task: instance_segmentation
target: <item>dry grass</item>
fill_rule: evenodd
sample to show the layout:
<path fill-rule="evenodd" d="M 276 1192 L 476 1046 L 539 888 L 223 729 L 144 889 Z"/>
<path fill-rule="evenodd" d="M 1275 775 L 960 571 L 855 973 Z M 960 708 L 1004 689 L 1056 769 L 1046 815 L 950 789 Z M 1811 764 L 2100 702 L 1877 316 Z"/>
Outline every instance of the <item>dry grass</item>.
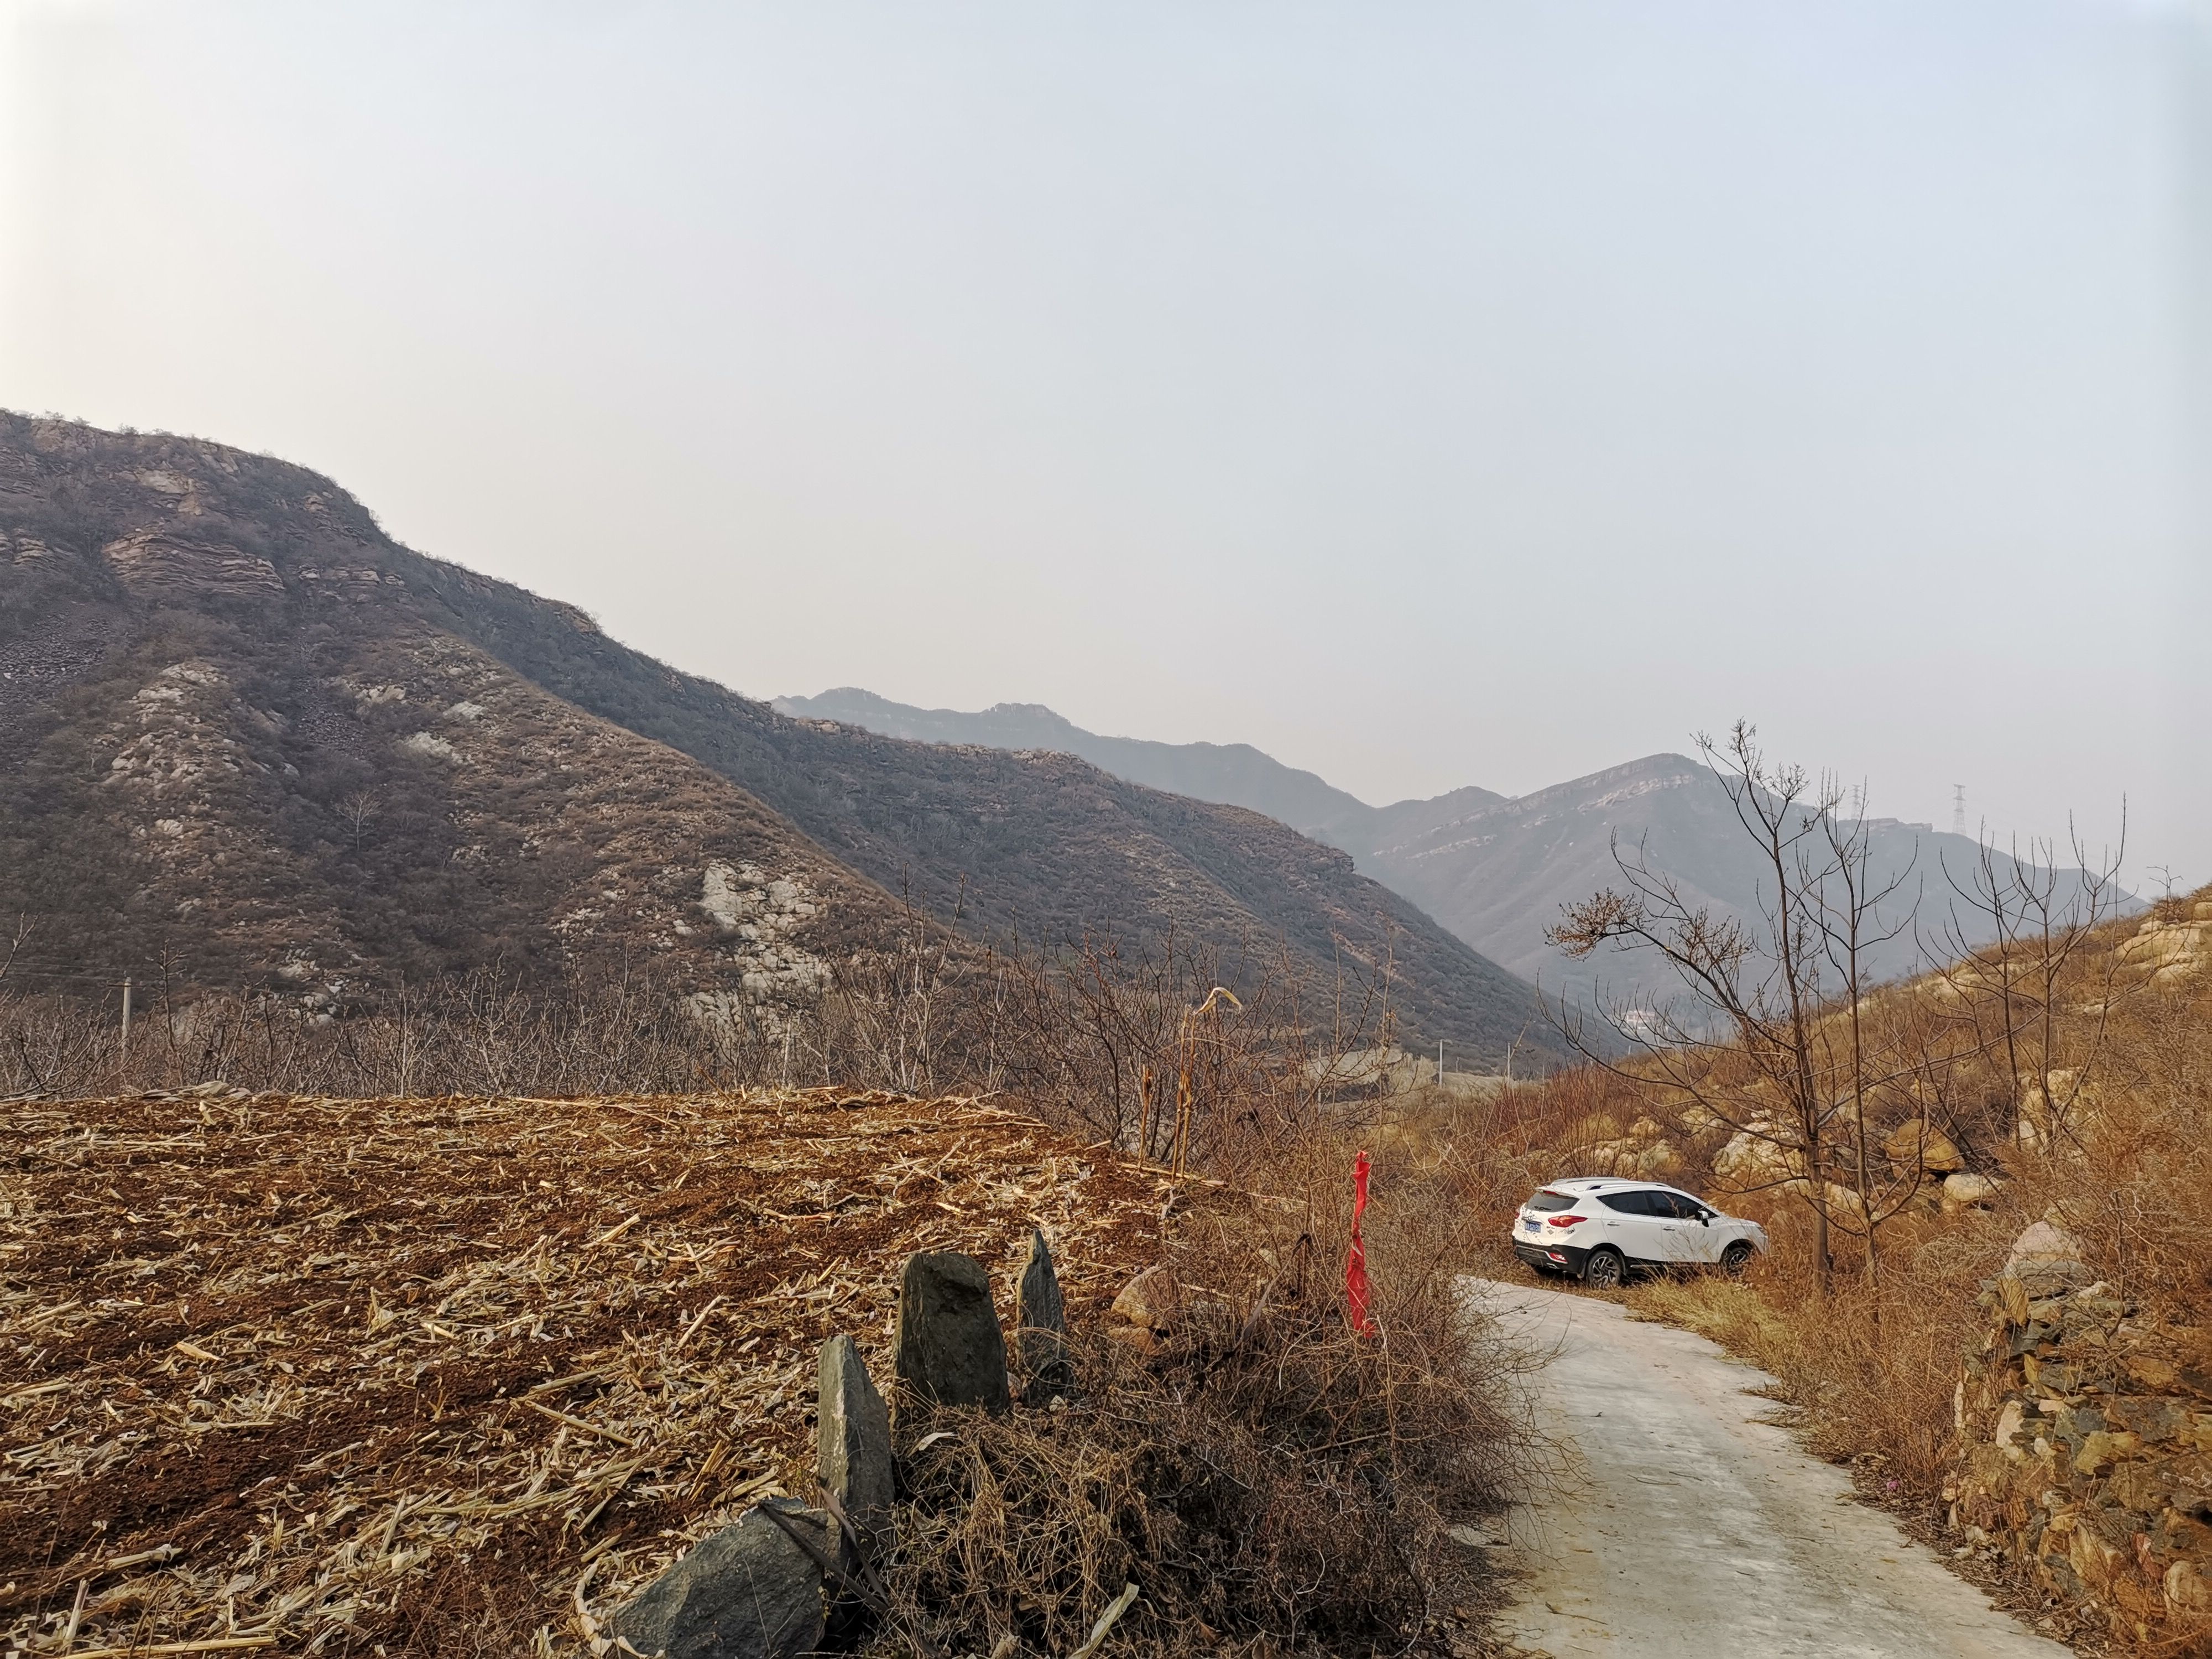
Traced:
<path fill-rule="evenodd" d="M 1525 1484 L 1535 1445 L 1504 1375 L 1516 1363 L 1467 1317 L 1454 1280 L 1471 1259 L 1465 1221 L 1431 1177 L 1406 1164 L 1380 1164 L 1367 1228 L 1378 1335 L 1357 1337 L 1346 1319 L 1342 1277 L 1354 1139 L 1320 1128 L 1271 1158 L 1263 1190 L 1194 1188 L 1167 1242 L 1179 1310 L 1170 1340 L 1149 1355 L 1079 1327 L 1079 1386 L 1067 1409 L 994 1421 L 969 1415 L 906 1420 L 912 1495 L 891 1578 L 900 1599 L 945 1651 L 1072 1652 L 1125 1581 L 1139 1583 L 1143 1598 L 1115 1625 L 1115 1650 L 1143 1654 L 1397 1650 L 1478 1625 L 1483 1590 L 1468 1553 L 1445 1534 L 1447 1522 L 1494 1513 Z"/>
<path fill-rule="evenodd" d="M 2212 1313 L 2212 987 L 2203 975 L 2145 984 L 2110 1014 L 2086 1107 L 2054 1151 L 1993 1148 L 1990 1159 L 2003 1182 L 1992 1206 L 1945 1214 L 1924 1208 L 1901 1215 L 1883 1228 L 1878 1272 L 1844 1271 L 1824 1296 L 1813 1262 L 1806 1207 L 1778 1195 L 1739 1200 L 1735 1206 L 1765 1216 L 1777 1245 L 1740 1287 L 1700 1280 L 1656 1283 L 1631 1293 L 1643 1310 L 1704 1332 L 1775 1373 L 1824 1452 L 1880 1463 L 1884 1485 L 1933 1521 L 1955 1452 L 1953 1397 L 1963 1355 L 1982 1338 L 1987 1317 L 1974 1304 L 1983 1282 L 1999 1272 L 2011 1243 L 2029 1223 L 2049 1217 L 2080 1237 L 2091 1267 L 2180 1346 L 2197 1352 Z M 2137 924 L 2109 928 L 2097 941 L 2101 954 L 2126 946 Z M 2079 1041 L 2094 1011 L 2073 1006 L 2060 1036 Z M 2085 982 L 2104 971 L 2094 957 L 2077 969 Z"/>
<path fill-rule="evenodd" d="M 16 1107 L 5 1127 L 0 1191 L 0 1395 L 12 1445 L 0 1472 L 0 1614 L 9 1646 L 34 1654 L 161 1642 L 212 1642 L 300 1653 L 471 1654 L 576 1650 L 578 1605 L 604 1610 L 755 1496 L 804 1487 L 817 1342 L 845 1329 L 881 1363 L 898 1260 L 914 1249 L 957 1249 L 1006 1265 L 1034 1224 L 1054 1238 L 1073 1310 L 1086 1318 L 1156 1249 L 1161 1195 L 1151 1177 L 1027 1120 L 974 1103 L 822 1092 L 586 1100 L 164 1097 Z"/>

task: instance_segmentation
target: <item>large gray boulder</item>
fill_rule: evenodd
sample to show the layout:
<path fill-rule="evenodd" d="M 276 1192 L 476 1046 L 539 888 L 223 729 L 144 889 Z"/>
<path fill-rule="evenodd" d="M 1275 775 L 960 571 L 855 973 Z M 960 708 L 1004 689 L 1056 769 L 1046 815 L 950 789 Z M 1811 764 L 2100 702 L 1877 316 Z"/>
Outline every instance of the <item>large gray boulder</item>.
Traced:
<path fill-rule="evenodd" d="M 1005 1343 L 992 1297 L 989 1277 L 981 1262 L 962 1253 L 921 1253 L 908 1257 L 902 1276 L 895 1335 L 895 1371 L 899 1381 L 918 1401 L 941 1405 L 980 1405 L 995 1412 L 1011 1407 Z"/>
<path fill-rule="evenodd" d="M 763 1511 L 764 1505 L 699 1543 L 618 1612 L 605 1628 L 651 1659 L 794 1659 L 817 1650 L 824 1631 L 823 1573 L 799 1546 Z M 827 1552 L 832 1540 L 826 1517 L 789 1499 L 769 1500 Z"/>
<path fill-rule="evenodd" d="M 1041 1230 L 1033 1230 L 1029 1255 L 1018 1285 L 1016 1345 L 1025 1378 L 1024 1401 L 1031 1406 L 1045 1406 L 1054 1395 L 1066 1395 L 1072 1385 L 1072 1369 L 1066 1353 L 1064 1301 L 1048 1243 Z"/>
<path fill-rule="evenodd" d="M 817 1420 L 817 1479 L 823 1492 L 833 1494 L 860 1538 L 862 1549 L 872 1560 L 888 1540 L 894 1497 L 894 1471 L 888 1408 L 849 1336 L 840 1334 L 828 1339 L 820 1350 Z M 848 1555 L 841 1555 L 841 1565 L 853 1566 Z"/>

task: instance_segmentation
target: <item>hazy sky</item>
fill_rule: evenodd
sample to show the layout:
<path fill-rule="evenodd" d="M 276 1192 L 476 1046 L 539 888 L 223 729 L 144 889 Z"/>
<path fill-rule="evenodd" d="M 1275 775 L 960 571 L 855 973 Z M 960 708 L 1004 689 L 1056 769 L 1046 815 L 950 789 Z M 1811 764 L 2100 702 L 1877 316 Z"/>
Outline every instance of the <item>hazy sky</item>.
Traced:
<path fill-rule="evenodd" d="M 2129 796 L 2134 866 L 2212 878 L 2212 31 L 2203 11 L 2117 0 L 1521 0 L 1516 3 L 1001 3 L 703 5 L 14 4 L 0 9 L 0 404 L 230 441 L 331 473 L 410 544 L 587 606 L 619 638 L 763 696 L 853 684 L 930 706 L 1036 700 L 1106 732 L 1252 742 L 1376 801 L 1474 782 L 1517 793 L 1754 717 L 1777 751 L 1869 781 L 1875 811 L 1948 825 L 1954 781 L 1997 831 L 2111 833 Z"/>

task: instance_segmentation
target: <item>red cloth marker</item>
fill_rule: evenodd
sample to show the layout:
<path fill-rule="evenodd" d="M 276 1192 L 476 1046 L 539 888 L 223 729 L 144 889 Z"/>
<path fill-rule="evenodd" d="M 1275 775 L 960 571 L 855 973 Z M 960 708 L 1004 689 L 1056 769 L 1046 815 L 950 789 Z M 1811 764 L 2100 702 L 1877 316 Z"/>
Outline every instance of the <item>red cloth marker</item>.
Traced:
<path fill-rule="evenodd" d="M 1361 1231 L 1361 1219 L 1369 1200 L 1370 1156 L 1364 1149 L 1358 1153 L 1354 1166 L 1355 1201 L 1346 1275 L 1347 1297 L 1354 1333 L 1362 1335 L 1376 1334 L 1376 1328 L 1368 1313 L 1370 1292 Z"/>

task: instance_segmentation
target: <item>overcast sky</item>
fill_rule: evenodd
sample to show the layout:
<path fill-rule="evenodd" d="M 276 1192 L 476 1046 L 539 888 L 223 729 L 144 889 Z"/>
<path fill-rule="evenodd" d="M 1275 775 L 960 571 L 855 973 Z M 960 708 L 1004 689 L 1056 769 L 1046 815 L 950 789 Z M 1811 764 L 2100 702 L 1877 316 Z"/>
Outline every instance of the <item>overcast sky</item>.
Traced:
<path fill-rule="evenodd" d="M 112 5 L 13 2 L 0 10 L 0 404 L 264 448 L 334 476 L 410 544 L 586 606 L 619 638 L 761 696 L 852 684 L 933 707 L 1034 700 L 1104 732 L 1251 742 L 1376 802 L 1471 782 L 1518 793 L 1753 717 L 1777 751 L 1869 781 L 1874 811 L 1948 825 L 1954 782 L 1996 832 L 2112 834 L 2130 799 L 2132 866 L 2212 880 L 2212 67 L 2205 13 L 2123 0 L 1519 0 L 1515 3 L 1006 3 Z"/>

